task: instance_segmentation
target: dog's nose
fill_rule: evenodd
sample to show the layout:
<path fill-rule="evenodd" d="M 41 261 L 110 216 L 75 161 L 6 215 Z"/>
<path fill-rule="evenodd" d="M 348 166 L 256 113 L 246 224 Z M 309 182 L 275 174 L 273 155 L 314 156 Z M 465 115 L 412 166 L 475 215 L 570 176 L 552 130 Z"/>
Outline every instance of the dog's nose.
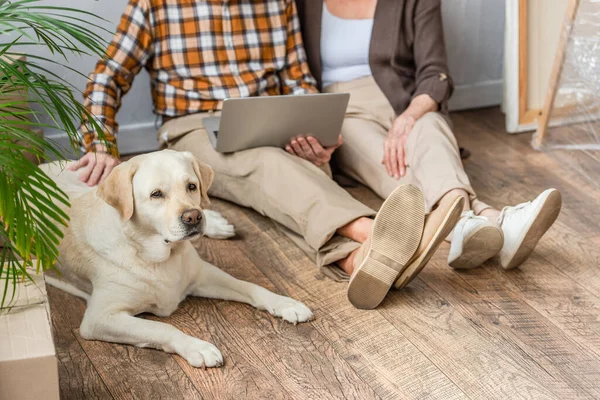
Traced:
<path fill-rule="evenodd" d="M 202 213 L 197 209 L 192 209 L 184 212 L 181 216 L 181 220 L 183 224 L 192 226 L 193 225 L 197 225 L 200 221 L 202 218 Z"/>

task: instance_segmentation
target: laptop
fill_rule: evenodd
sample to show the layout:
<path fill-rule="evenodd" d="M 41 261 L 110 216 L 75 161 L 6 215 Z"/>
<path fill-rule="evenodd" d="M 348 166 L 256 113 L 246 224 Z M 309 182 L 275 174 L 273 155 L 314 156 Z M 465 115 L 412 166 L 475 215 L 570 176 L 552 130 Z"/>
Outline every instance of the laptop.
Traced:
<path fill-rule="evenodd" d="M 283 148 L 289 143 L 291 138 L 300 135 L 311 135 L 318 139 L 324 147 L 335 145 L 338 140 L 350 95 L 346 93 L 326 93 L 320 94 L 269 96 L 238 98 L 232 98 L 224 100 L 220 117 L 208 117 L 203 119 L 203 124 L 213 145 L 217 151 L 223 153 L 239 151 L 259 147 L 270 146 Z"/>

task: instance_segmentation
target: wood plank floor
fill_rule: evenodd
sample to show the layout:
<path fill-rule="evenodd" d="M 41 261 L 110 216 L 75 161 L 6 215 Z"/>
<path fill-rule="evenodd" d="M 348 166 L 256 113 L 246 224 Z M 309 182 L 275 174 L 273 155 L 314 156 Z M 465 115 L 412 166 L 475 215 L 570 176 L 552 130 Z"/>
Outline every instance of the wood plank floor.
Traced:
<path fill-rule="evenodd" d="M 199 254 L 234 275 L 305 302 L 316 314 L 314 322 L 292 326 L 242 304 L 202 299 L 187 299 L 170 318 L 150 318 L 167 322 L 187 333 L 212 342 L 222 350 L 226 361 L 224 368 L 204 370 L 191 368 L 182 358 L 159 351 L 83 340 L 77 331 L 85 308 L 84 301 L 49 287 L 53 326 L 59 362 L 61 396 L 65 399 L 199 398 L 208 399 L 455 399 L 557 399 L 600 398 L 600 186 L 597 179 L 600 165 L 590 157 L 571 152 L 538 153 L 529 146 L 530 134 L 509 137 L 504 130 L 504 117 L 497 108 L 454 113 L 455 130 L 461 144 L 473 153 L 465 166 L 482 201 L 499 207 L 530 200 L 548 186 L 562 190 L 564 205 L 562 214 L 526 264 L 514 271 L 504 271 L 493 260 L 475 271 L 455 272 L 446 265 L 448 245 L 444 244 L 418 278 L 404 291 L 392 291 L 376 311 L 355 310 L 346 299 L 346 285 L 322 277 L 309 259 L 282 234 L 273 223 L 254 212 L 214 199 L 213 206 L 236 224 L 237 238 L 229 241 L 201 240 Z M 382 202 L 366 188 L 349 188 L 352 194 L 374 208 Z"/>

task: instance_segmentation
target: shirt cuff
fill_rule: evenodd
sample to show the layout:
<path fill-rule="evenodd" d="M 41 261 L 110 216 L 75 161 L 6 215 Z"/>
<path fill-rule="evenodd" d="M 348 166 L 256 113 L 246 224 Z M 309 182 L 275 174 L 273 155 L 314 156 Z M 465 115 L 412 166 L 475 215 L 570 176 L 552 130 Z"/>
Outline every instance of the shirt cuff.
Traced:
<path fill-rule="evenodd" d="M 453 83 L 450 77 L 444 73 L 440 73 L 426 78 L 420 82 L 412 98 L 422 94 L 427 94 L 438 104 L 441 111 L 447 111 L 447 103 L 453 91 Z"/>
<path fill-rule="evenodd" d="M 109 142 L 95 141 L 89 145 L 86 149 L 86 153 L 88 152 L 101 153 L 106 153 L 116 158 L 120 157 L 119 151 L 116 142 Z"/>

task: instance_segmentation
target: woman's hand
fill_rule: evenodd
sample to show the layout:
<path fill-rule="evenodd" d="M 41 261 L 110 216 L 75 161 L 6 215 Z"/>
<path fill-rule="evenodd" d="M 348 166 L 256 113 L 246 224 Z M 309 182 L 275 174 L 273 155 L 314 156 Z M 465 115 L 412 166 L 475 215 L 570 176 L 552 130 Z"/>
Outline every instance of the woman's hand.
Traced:
<path fill-rule="evenodd" d="M 388 174 L 398 180 L 406 174 L 406 168 L 407 164 L 406 159 L 405 148 L 408 137 L 412 130 L 416 121 L 414 117 L 402 114 L 396 118 L 390 130 L 384 143 L 384 154 L 382 162 L 386 169 Z"/>
<path fill-rule="evenodd" d="M 69 166 L 68 169 L 72 171 L 76 171 L 81 170 L 79 174 L 79 180 L 85 183 L 89 186 L 94 186 L 103 182 L 108 176 L 114 167 L 121 163 L 117 158 L 116 158 L 107 153 L 101 152 L 89 152 L 82 157 L 77 161 Z"/>
<path fill-rule="evenodd" d="M 286 147 L 287 152 L 309 161 L 318 167 L 320 167 L 326 164 L 331 160 L 331 156 L 333 153 L 343 142 L 342 136 L 340 134 L 337 144 L 329 147 L 323 147 L 317 139 L 311 136 L 303 137 L 304 136 L 299 136 L 291 140 L 291 142 Z"/>

